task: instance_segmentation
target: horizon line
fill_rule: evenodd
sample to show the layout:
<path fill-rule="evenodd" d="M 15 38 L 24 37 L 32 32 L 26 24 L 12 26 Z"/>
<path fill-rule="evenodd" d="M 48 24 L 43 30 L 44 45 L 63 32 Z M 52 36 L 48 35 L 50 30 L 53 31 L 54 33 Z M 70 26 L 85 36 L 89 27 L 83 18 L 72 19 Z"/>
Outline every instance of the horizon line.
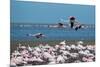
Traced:
<path fill-rule="evenodd" d="M 43 24 L 47 25 L 45 24 L 58 24 L 56 23 L 36 23 L 28 22 L 30 23 L 23 22 L 19 23 L 21 22 L 16 23 L 12 22 L 9 23 L 12 24 L 41 24 L 39 25 Z M 81 23 L 84 24 L 90 24 L 95 25 L 95 23 Z M 57 22 L 60 23 L 67 24 L 69 23 Z"/>

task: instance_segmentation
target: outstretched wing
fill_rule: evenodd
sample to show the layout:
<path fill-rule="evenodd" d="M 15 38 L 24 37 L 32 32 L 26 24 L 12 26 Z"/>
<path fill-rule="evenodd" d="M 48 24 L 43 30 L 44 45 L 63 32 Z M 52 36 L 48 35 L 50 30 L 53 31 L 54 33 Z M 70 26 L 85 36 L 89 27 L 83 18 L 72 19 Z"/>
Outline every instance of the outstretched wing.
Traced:
<path fill-rule="evenodd" d="M 33 37 L 37 35 L 35 34 L 27 34 L 27 36 L 33 36 Z"/>
<path fill-rule="evenodd" d="M 77 19 L 74 24 L 77 25 L 81 25 L 81 24 Z"/>
<path fill-rule="evenodd" d="M 60 22 L 68 22 L 68 20 L 63 20 L 65 19 L 60 18 Z"/>

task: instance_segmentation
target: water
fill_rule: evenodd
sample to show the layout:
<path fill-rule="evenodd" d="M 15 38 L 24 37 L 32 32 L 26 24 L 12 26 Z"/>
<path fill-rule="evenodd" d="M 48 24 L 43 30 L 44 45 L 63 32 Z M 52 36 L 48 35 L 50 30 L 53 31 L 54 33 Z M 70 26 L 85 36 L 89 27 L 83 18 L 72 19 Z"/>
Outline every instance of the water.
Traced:
<path fill-rule="evenodd" d="M 39 33 L 39 32 L 44 34 L 45 36 L 46 34 L 46 37 L 41 39 L 44 40 L 94 40 L 95 38 L 95 27 L 91 27 L 86 29 L 80 29 L 77 31 L 73 30 L 75 29 L 65 28 L 49 28 L 45 26 L 44 27 L 40 26 L 40 27 L 28 25 L 24 26 L 24 27 L 20 25 L 15 25 L 17 24 L 13 25 L 11 23 L 11 39 L 14 40 L 38 40 L 38 39 L 34 37 L 30 37 L 26 35 L 29 34 L 34 34 Z"/>

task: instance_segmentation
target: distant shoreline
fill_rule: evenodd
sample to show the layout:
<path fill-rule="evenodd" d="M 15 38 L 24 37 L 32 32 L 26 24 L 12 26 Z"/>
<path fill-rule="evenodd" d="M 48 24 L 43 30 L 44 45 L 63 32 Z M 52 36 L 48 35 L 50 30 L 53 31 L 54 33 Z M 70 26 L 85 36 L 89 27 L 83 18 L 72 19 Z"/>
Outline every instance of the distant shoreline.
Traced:
<path fill-rule="evenodd" d="M 51 24 L 49 23 L 46 24 L 46 23 L 41 24 L 43 23 L 12 23 L 10 24 L 11 26 L 11 30 L 13 26 L 14 27 L 45 27 L 54 28 L 58 28 L 58 23 Z M 95 28 L 95 24 L 80 24 L 86 28 L 88 27 L 89 28 Z M 61 23 L 63 24 L 63 28 L 68 28 L 69 26 L 69 24 L 67 23 Z"/>
<path fill-rule="evenodd" d="M 12 22 L 9 24 L 29 24 L 42 25 L 55 25 L 60 22 L 50 23 L 39 23 L 27 22 Z M 83 25 L 95 25 L 95 23 L 93 24 L 87 24 L 89 23 Z M 60 23 L 67 24 L 67 22 L 66 22 L 62 22 Z"/>

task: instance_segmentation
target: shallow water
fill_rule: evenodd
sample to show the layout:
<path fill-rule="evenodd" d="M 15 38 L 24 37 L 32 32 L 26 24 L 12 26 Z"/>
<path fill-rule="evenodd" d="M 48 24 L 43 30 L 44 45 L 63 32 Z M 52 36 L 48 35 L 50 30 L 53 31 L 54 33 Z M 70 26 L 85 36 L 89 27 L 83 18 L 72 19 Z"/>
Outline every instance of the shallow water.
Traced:
<path fill-rule="evenodd" d="M 39 32 L 44 34 L 45 36 L 46 34 L 46 37 L 41 39 L 44 40 L 65 40 L 63 39 L 70 40 L 94 40 L 95 38 L 95 27 L 92 27 L 84 29 L 80 29 L 76 31 L 74 29 L 66 28 L 50 28 L 46 27 L 46 24 L 44 27 L 40 26 L 39 27 L 37 26 L 32 26 L 28 25 L 23 27 L 24 26 L 19 25 L 15 25 L 17 24 L 13 25 L 11 23 L 11 39 L 14 40 L 39 40 L 34 37 L 30 37 L 26 35 L 29 34 L 34 34 L 39 33 Z"/>

